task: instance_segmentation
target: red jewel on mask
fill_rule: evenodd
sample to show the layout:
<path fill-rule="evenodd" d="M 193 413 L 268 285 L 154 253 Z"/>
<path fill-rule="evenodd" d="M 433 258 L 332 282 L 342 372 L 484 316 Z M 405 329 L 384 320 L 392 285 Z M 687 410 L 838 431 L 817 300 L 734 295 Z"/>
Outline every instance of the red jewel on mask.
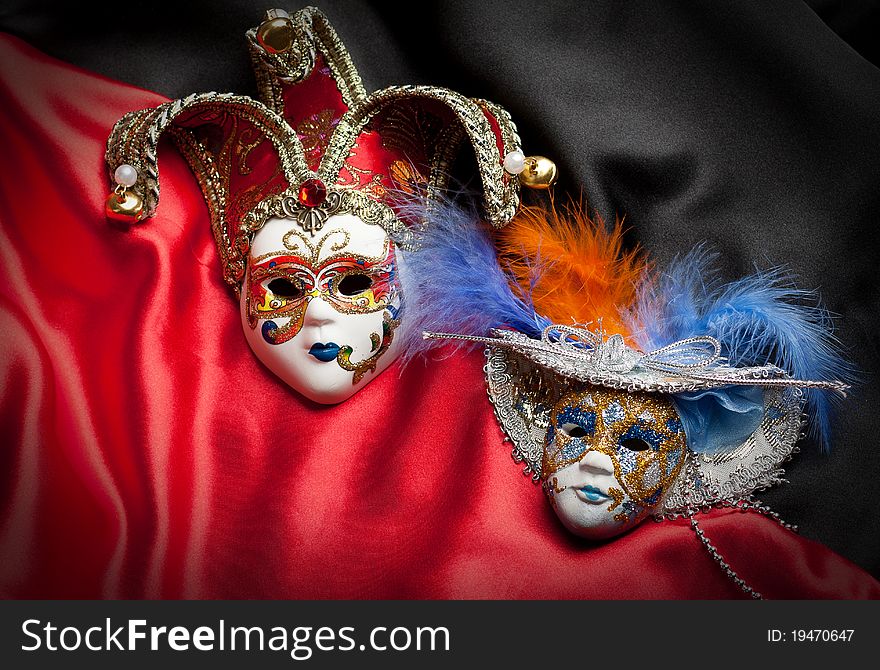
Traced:
<path fill-rule="evenodd" d="M 303 206 L 311 208 L 318 207 L 326 200 L 327 194 L 327 189 L 323 181 L 317 178 L 310 178 L 301 184 L 298 195 L 298 200 Z"/>

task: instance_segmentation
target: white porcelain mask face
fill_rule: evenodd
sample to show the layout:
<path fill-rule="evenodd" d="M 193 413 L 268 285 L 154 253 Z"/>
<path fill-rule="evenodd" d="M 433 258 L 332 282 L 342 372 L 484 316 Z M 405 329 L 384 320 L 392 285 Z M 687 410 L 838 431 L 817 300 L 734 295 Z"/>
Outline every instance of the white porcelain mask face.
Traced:
<path fill-rule="evenodd" d="M 603 539 L 622 533 L 638 524 L 657 506 L 678 476 L 685 459 L 686 437 L 679 418 L 670 398 L 658 394 L 630 393 L 601 388 L 593 388 L 585 392 L 571 394 L 561 399 L 554 407 L 543 454 L 542 473 L 544 488 L 558 517 L 571 532 L 590 539 Z"/>
<path fill-rule="evenodd" d="M 254 237 L 241 299 L 241 314 L 246 337 L 255 354 L 268 368 L 305 397 L 320 403 L 336 403 L 347 399 L 371 380 L 397 357 L 395 337 L 401 298 L 393 243 L 381 227 L 367 224 L 353 215 L 331 216 L 314 236 L 304 232 L 293 220 L 270 218 Z"/>

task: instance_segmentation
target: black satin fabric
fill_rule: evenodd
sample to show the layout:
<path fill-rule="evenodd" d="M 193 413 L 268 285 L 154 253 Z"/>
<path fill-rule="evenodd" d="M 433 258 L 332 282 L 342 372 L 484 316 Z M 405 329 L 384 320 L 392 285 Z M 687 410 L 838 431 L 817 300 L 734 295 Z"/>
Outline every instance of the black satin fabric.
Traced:
<path fill-rule="evenodd" d="M 625 215 L 631 244 L 642 244 L 659 265 L 704 241 L 719 253 L 726 276 L 731 279 L 758 267 L 785 265 L 798 276 L 801 288 L 818 288 L 827 306 L 840 316 L 837 332 L 862 376 L 840 414 L 829 456 L 808 439 L 787 469 L 790 484 L 762 494 L 762 499 L 803 532 L 880 576 L 880 436 L 878 241 L 880 214 L 880 76 L 870 45 L 880 20 L 878 3 L 786 0 L 727 2 L 590 1 L 361 3 L 326 0 L 320 4 L 349 48 L 369 90 L 394 83 L 433 83 L 504 104 L 518 124 L 526 152 L 552 156 L 562 172 L 555 197 L 582 196 L 603 216 Z M 221 0 L 111 7 L 104 3 L 70 3 L 54 8 L 25 0 L 9 0 L 0 8 L 0 28 L 65 61 L 173 97 L 209 90 L 256 93 L 243 35 L 273 3 Z"/>

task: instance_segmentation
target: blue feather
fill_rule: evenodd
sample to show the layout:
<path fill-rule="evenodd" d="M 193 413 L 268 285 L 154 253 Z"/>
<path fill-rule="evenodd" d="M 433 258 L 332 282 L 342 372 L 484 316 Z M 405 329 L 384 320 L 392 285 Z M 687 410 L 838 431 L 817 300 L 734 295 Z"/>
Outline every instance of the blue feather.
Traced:
<path fill-rule="evenodd" d="M 533 337 L 540 337 L 543 327 L 550 323 L 537 315 L 528 297 L 514 292 L 510 279 L 499 264 L 494 245 L 485 225 L 475 211 L 446 202 L 431 204 L 427 210 L 419 203 L 406 204 L 403 216 L 412 221 L 426 219 L 417 232 L 417 251 L 399 253 L 404 312 L 398 335 L 403 341 L 404 359 L 409 359 L 437 345 L 437 341 L 423 340 L 422 331 L 448 332 L 486 337 L 493 328 L 510 327 Z M 400 214 L 401 205 L 396 202 L 396 208 Z M 473 346 L 460 341 L 459 346 Z"/>
<path fill-rule="evenodd" d="M 701 335 L 710 335 L 720 342 L 723 356 L 734 366 L 775 365 L 798 379 L 824 381 L 852 379 L 853 369 L 842 357 L 838 342 L 831 332 L 832 318 L 819 302 L 815 292 L 793 288 L 790 275 L 779 269 L 763 271 L 727 284 L 721 282 L 714 267 L 717 255 L 700 246 L 684 256 L 677 258 L 655 284 L 644 287 L 629 318 L 636 342 L 647 352 L 678 340 Z M 806 389 L 807 407 L 812 419 L 810 431 L 824 450 L 828 447 L 835 396 L 831 392 Z"/>

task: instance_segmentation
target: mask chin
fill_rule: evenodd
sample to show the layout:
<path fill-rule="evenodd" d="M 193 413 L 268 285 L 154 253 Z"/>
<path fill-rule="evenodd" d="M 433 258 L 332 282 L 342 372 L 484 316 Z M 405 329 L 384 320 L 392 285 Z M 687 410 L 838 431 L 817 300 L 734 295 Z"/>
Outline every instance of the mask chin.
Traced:
<path fill-rule="evenodd" d="M 307 308 L 302 329 L 296 336 L 282 344 L 269 344 L 262 335 L 263 320 L 258 323 L 256 328 L 250 328 L 246 314 L 246 308 L 242 298 L 241 318 L 245 336 L 253 352 L 264 365 L 293 389 L 308 399 L 321 404 L 335 404 L 348 399 L 374 379 L 399 356 L 399 342 L 393 339 L 387 349 L 378 358 L 372 348 L 371 333 L 381 336 L 384 321 L 382 313 L 359 315 L 339 315 L 338 321 L 331 323 L 310 322 L 312 304 Z M 352 353 L 345 357 L 349 346 Z M 354 382 L 360 370 L 360 378 Z"/>
<path fill-rule="evenodd" d="M 586 506 L 582 500 L 576 500 L 574 492 L 569 491 L 559 495 L 553 507 L 559 519 L 566 528 L 575 535 L 592 540 L 605 540 L 625 533 L 639 524 L 650 515 L 651 508 L 644 508 L 638 516 L 629 517 L 624 521 L 615 520 L 615 512 L 608 512 L 608 503 L 603 506 Z"/>
<path fill-rule="evenodd" d="M 544 487 L 555 513 L 563 525 L 574 534 L 590 540 L 604 540 L 624 533 L 633 528 L 650 515 L 655 506 L 640 505 L 632 501 L 612 472 L 608 472 L 603 465 L 592 466 L 592 457 L 597 455 L 592 452 L 581 461 L 567 466 L 545 479 Z"/>

